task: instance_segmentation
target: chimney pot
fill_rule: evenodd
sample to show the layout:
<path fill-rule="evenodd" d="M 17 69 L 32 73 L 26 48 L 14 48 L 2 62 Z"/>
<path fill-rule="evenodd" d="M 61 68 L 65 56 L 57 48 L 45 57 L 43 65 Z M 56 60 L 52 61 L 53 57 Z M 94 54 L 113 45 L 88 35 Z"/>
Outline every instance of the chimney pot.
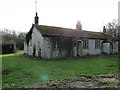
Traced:
<path fill-rule="evenodd" d="M 36 13 L 35 20 L 35 24 L 38 25 L 39 21 L 39 17 L 37 15 L 37 11 Z"/>
<path fill-rule="evenodd" d="M 107 34 L 106 33 L 106 27 L 104 25 L 103 29 L 103 33 Z"/>
<path fill-rule="evenodd" d="M 82 30 L 82 25 L 80 21 L 77 21 L 76 30 Z"/>

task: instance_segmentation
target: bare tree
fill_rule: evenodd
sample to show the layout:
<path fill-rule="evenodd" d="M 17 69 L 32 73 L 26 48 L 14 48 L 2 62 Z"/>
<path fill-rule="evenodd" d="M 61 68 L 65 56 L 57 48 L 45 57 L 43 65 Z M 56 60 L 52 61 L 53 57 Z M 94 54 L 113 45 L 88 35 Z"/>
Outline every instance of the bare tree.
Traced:
<path fill-rule="evenodd" d="M 9 43 L 15 43 L 17 47 L 17 49 L 23 49 L 24 47 L 24 42 L 25 36 L 26 34 L 22 32 L 19 32 L 19 33 L 14 30 L 4 29 L 2 32 L 2 44 Z M 17 35 L 17 33 L 18 33 L 18 34 Z"/>
<path fill-rule="evenodd" d="M 110 22 L 106 25 L 107 29 L 107 34 L 109 34 L 112 38 L 117 39 L 118 37 L 118 24 L 117 20 L 112 20 L 114 21 Z"/>
<path fill-rule="evenodd" d="M 119 50 L 119 54 L 120 52 L 120 25 L 118 25 L 118 44 L 119 48 L 118 46 Z"/>

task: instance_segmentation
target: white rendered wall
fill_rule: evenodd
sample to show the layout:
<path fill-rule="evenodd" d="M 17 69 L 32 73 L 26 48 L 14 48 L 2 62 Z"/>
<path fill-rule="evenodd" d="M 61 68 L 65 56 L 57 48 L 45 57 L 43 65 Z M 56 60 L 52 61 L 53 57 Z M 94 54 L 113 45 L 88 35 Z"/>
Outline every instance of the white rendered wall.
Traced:
<path fill-rule="evenodd" d="M 84 56 L 88 54 L 91 55 L 97 55 L 102 53 L 101 46 L 101 44 L 103 40 L 100 40 L 100 48 L 98 49 L 95 48 L 95 40 L 91 39 L 88 40 L 89 47 L 88 45 L 88 49 L 82 49 L 82 56 Z"/>
<path fill-rule="evenodd" d="M 82 49 L 82 56 L 84 56 L 88 54 L 88 49 Z"/>
<path fill-rule="evenodd" d="M 61 55 L 58 49 L 56 47 L 55 51 L 52 50 L 52 46 L 51 39 L 48 37 L 43 37 L 39 31 L 35 28 L 33 29 L 32 38 L 32 43 L 33 43 L 32 47 L 35 43 L 36 49 L 36 55 L 38 58 L 39 54 L 38 56 L 39 48 L 38 41 L 40 43 L 41 53 L 41 58 L 46 59 L 57 59 L 65 57 L 66 52 L 64 51 L 65 50 L 61 51 Z"/>
<path fill-rule="evenodd" d="M 110 54 L 110 43 L 103 43 L 103 52 L 109 54 Z"/>
<path fill-rule="evenodd" d="M 28 55 L 31 55 L 32 57 L 33 53 L 33 47 L 31 46 L 32 42 L 31 38 L 29 41 L 29 45 L 28 50 L 29 48 Z"/>
<path fill-rule="evenodd" d="M 117 41 L 113 43 L 113 53 L 118 53 L 118 42 Z"/>
<path fill-rule="evenodd" d="M 118 53 L 118 41 L 116 41 L 116 53 Z"/>
<path fill-rule="evenodd" d="M 43 57 L 45 59 L 50 59 L 51 57 L 51 51 L 52 53 L 51 48 L 51 43 L 49 38 L 45 37 L 44 38 L 44 46 L 43 50 L 44 48 Z"/>
<path fill-rule="evenodd" d="M 94 55 L 101 54 L 101 48 L 97 49 L 95 47 L 95 40 L 89 40 L 89 47 L 88 52 L 90 55 Z M 100 43 L 101 44 L 101 40 Z M 100 45 L 100 46 L 101 46 L 102 45 Z"/>
<path fill-rule="evenodd" d="M 29 55 L 33 55 L 33 50 L 35 45 L 35 51 L 36 49 L 35 56 L 38 57 L 39 57 L 39 49 L 41 49 L 41 58 L 46 59 L 55 59 L 64 58 L 66 56 L 66 52 L 67 51 L 63 50 L 60 52 L 56 47 L 55 51 L 53 51 L 51 45 L 52 47 L 51 39 L 48 37 L 43 37 L 41 33 L 39 32 L 41 31 L 36 30 L 38 29 L 34 27 L 33 30 L 32 35 L 32 39 L 29 41 L 29 45 L 28 48 L 25 44 L 24 48 L 25 46 L 24 52 L 25 52 Z M 32 46 L 31 44 L 32 42 Z"/>
<path fill-rule="evenodd" d="M 28 43 L 24 42 L 24 53 L 27 54 L 28 54 L 27 49 L 27 44 Z"/>
<path fill-rule="evenodd" d="M 34 27 L 33 30 L 32 34 L 32 38 L 29 43 L 29 44 L 28 48 L 26 43 L 24 43 L 24 53 L 28 54 L 29 55 L 33 55 L 33 46 L 35 45 L 36 50 L 35 55 L 35 56 L 39 57 L 39 49 L 41 49 L 41 58 L 46 59 L 54 59 L 65 58 L 66 56 L 66 50 L 62 50 L 61 53 L 57 47 L 54 52 L 52 49 L 52 45 L 51 40 L 49 37 L 43 37 L 41 33 L 39 32 L 41 31 L 36 30 L 38 29 Z M 101 46 L 99 49 L 95 49 L 95 40 L 93 39 L 88 39 L 89 46 L 88 49 L 83 49 L 82 47 L 82 56 L 89 54 L 90 55 L 94 55 L 101 54 L 102 48 L 101 50 Z M 110 52 L 110 44 L 108 43 L 103 43 L 103 52 L 109 54 Z M 118 42 L 116 42 L 113 44 L 115 47 L 113 51 L 114 53 L 118 52 Z M 73 47 L 73 55 L 71 55 L 76 57 L 77 55 L 77 48 L 75 47 Z M 100 45 L 102 41 L 103 40 L 100 40 Z M 30 44 L 31 42 L 32 44 L 32 45 Z M 82 43 L 83 45 L 83 42 Z"/>
<path fill-rule="evenodd" d="M 41 57 L 45 56 L 44 55 L 44 46 L 43 37 L 39 31 L 35 28 L 33 28 L 32 39 L 32 48 L 35 44 L 36 50 L 35 56 L 39 57 L 38 56 L 38 52 L 41 47 Z M 38 45 L 39 42 L 39 47 Z"/>
<path fill-rule="evenodd" d="M 73 56 L 76 57 L 77 55 L 77 47 L 75 45 L 73 48 Z"/>
<path fill-rule="evenodd" d="M 58 47 L 57 49 L 56 47 L 53 51 L 52 48 L 52 43 L 50 38 L 48 37 L 44 37 L 44 53 L 45 53 L 43 58 L 46 59 L 56 59 L 65 58 L 66 54 L 66 51 L 64 50 L 59 51 Z"/>

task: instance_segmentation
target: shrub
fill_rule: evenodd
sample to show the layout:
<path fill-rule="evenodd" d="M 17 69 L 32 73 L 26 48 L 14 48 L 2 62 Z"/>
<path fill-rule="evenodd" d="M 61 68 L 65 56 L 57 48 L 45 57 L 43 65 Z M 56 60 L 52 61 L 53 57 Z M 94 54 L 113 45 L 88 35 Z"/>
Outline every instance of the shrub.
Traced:
<path fill-rule="evenodd" d="M 16 48 L 14 43 L 9 43 L 5 44 L 2 44 L 2 54 L 6 54 L 13 53 L 16 51 Z"/>

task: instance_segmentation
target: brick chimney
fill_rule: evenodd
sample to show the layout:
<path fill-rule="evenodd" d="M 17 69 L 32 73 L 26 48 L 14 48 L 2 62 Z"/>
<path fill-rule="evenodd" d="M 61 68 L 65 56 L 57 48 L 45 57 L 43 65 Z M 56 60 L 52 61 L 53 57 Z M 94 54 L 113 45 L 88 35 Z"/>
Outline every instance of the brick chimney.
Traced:
<path fill-rule="evenodd" d="M 34 19 L 34 22 L 37 26 L 39 22 L 39 16 L 38 18 L 37 13 L 36 11 L 36 15 Z"/>
<path fill-rule="evenodd" d="M 77 21 L 76 30 L 82 30 L 82 26 L 80 21 Z"/>
<path fill-rule="evenodd" d="M 107 32 L 106 31 L 106 27 L 104 25 L 103 29 L 103 33 L 106 34 Z"/>

